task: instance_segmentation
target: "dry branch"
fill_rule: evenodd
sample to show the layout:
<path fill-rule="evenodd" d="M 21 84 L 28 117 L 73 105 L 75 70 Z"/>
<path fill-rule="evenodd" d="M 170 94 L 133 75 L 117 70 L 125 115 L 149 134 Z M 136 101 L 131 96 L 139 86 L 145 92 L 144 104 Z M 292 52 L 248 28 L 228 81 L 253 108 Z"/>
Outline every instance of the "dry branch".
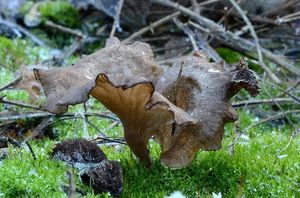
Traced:
<path fill-rule="evenodd" d="M 250 106 L 254 105 L 267 104 L 272 105 L 276 103 L 274 102 L 281 103 L 293 103 L 295 102 L 294 99 L 290 98 L 276 98 L 272 99 L 254 99 L 242 101 L 234 102 L 232 104 L 233 107 L 237 107 Z"/>

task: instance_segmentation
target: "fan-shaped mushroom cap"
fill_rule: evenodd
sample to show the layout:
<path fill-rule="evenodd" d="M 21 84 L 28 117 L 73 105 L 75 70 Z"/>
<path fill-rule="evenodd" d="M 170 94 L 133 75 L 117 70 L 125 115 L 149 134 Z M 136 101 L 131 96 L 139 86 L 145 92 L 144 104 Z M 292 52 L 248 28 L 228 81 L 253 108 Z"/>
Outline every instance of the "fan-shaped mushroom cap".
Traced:
<path fill-rule="evenodd" d="M 107 40 L 105 48 L 102 49 L 77 61 L 73 66 L 64 68 L 57 68 L 49 70 L 35 69 L 36 75 L 42 83 L 47 98 L 44 105 L 47 110 L 54 113 L 63 113 L 67 111 L 67 106 L 81 103 L 89 99 L 88 98 L 89 93 L 94 86 L 96 77 L 101 73 L 109 76 L 110 81 L 116 86 L 130 86 L 136 84 L 150 81 L 154 82 L 157 77 L 162 73 L 162 69 L 153 61 L 153 54 L 149 45 L 145 43 L 136 42 L 128 46 L 122 45 L 117 38 L 114 37 Z"/>
<path fill-rule="evenodd" d="M 256 80 L 252 72 L 245 67 L 240 67 L 240 65 L 245 63 L 238 64 L 230 69 L 225 69 L 221 63 L 211 63 L 199 52 L 195 52 L 193 56 L 188 56 L 178 61 L 167 71 L 163 75 L 156 84 L 157 91 L 161 93 L 171 102 L 184 110 L 197 120 L 196 123 L 179 126 L 173 130 L 173 137 L 168 138 L 169 142 L 164 142 L 161 158 L 162 163 L 173 168 L 181 168 L 189 163 L 200 148 L 204 150 L 216 150 L 220 149 L 223 136 L 224 127 L 225 123 L 237 120 L 237 115 L 230 102 L 230 98 L 238 92 L 241 88 L 245 87 L 251 94 L 256 95 L 258 89 Z M 164 127 L 163 131 L 158 131 L 156 135 L 159 141 L 164 134 L 170 134 L 168 127 Z"/>

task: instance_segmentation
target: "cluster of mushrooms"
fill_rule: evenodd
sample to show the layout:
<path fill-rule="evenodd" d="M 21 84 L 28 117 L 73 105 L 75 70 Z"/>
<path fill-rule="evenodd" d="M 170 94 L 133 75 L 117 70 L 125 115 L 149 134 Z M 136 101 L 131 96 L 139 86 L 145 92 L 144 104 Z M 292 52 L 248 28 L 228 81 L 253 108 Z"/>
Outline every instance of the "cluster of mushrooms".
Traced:
<path fill-rule="evenodd" d="M 237 117 L 237 113 L 231 105 L 230 100 L 241 88 L 245 88 L 253 96 L 257 95 L 259 91 L 254 73 L 247 68 L 247 64 L 242 61 L 230 67 L 221 63 L 209 62 L 209 58 L 205 54 L 198 51 L 185 57 L 176 59 L 171 67 L 166 69 L 156 63 L 150 46 L 146 43 L 136 42 L 130 45 L 123 45 L 117 38 L 113 37 L 107 40 L 105 48 L 82 58 L 70 67 L 43 69 L 34 69 L 34 74 L 42 86 L 46 97 L 44 108 L 51 113 L 60 114 L 65 113 L 68 109 L 68 105 L 73 105 L 87 101 L 91 95 L 100 102 L 108 109 L 119 117 L 123 125 L 125 139 L 129 147 L 142 163 L 148 166 L 152 163 L 147 146 L 149 139 L 153 138 L 160 144 L 162 151 L 160 158 L 162 164 L 174 169 L 183 168 L 191 162 L 199 149 L 206 150 L 216 150 L 220 149 L 224 131 L 224 124 L 235 121 Z"/>

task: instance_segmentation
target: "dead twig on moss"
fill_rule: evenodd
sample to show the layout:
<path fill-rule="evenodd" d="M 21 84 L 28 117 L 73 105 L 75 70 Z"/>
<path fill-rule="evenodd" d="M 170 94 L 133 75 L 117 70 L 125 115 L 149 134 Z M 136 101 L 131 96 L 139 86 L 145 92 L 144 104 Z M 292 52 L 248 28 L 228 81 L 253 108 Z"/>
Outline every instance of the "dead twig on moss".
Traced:
<path fill-rule="evenodd" d="M 83 33 L 78 30 L 74 30 L 70 28 L 62 26 L 63 25 L 56 24 L 53 22 L 49 20 L 48 19 L 45 23 L 45 25 L 51 28 L 53 28 L 65 33 L 67 33 L 73 35 L 82 39 L 86 38 L 86 37 Z"/>
<path fill-rule="evenodd" d="M 296 114 L 300 113 L 300 109 L 296 109 L 298 110 L 292 110 L 284 112 L 284 113 L 282 112 L 278 114 L 271 116 L 268 117 L 257 122 L 250 125 L 244 129 L 239 134 L 232 143 L 232 144 L 229 145 L 229 148 L 233 146 L 239 139 L 241 136 L 247 134 L 247 133 L 250 129 L 255 127 L 266 122 L 278 119 L 284 117 L 289 114 Z"/>
<path fill-rule="evenodd" d="M 13 101 L 5 100 L 4 97 L 6 96 L 2 96 L 1 98 L 0 96 L 0 103 L 12 105 L 21 107 L 26 108 L 28 108 L 36 110 L 45 111 L 43 108 L 35 105 L 25 103 L 17 101 Z"/>
<path fill-rule="evenodd" d="M 32 154 L 33 159 L 36 160 L 37 159 L 35 154 L 31 146 L 28 141 L 25 141 L 25 143 L 29 149 L 31 154 Z"/>
<path fill-rule="evenodd" d="M 68 196 L 68 198 L 75 198 L 76 196 L 76 190 L 74 178 L 73 170 L 71 167 L 67 172 L 68 177 L 69 181 Z"/>
<path fill-rule="evenodd" d="M 38 126 L 34 128 L 30 136 L 26 137 L 24 141 L 22 142 L 26 142 L 25 143 L 37 136 L 45 130 L 45 128 L 47 128 L 53 117 L 54 116 L 49 116 L 45 118 L 44 118 Z"/>
<path fill-rule="evenodd" d="M 17 76 L 17 77 L 10 82 L 0 87 L 0 92 L 12 86 L 13 86 L 22 80 L 22 76 L 20 75 Z"/>
<path fill-rule="evenodd" d="M 73 113 L 68 113 L 60 115 L 53 114 L 51 113 L 45 112 L 39 111 L 41 112 L 30 112 L 12 113 L 0 113 L 0 119 L 1 121 L 6 120 L 12 120 L 29 118 L 46 117 L 50 116 L 54 116 L 63 118 L 74 119 L 72 118 L 76 115 Z M 84 115 L 89 117 L 90 116 L 103 118 L 110 119 L 114 121 L 120 122 L 121 121 L 117 118 L 113 116 L 108 115 L 99 113 L 85 113 Z"/>

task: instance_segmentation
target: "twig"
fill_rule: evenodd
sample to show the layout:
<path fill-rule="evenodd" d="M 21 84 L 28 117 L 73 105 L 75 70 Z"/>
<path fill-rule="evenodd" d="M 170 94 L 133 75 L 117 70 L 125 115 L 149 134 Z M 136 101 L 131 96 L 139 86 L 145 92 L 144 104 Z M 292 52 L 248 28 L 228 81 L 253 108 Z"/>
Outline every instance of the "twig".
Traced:
<path fill-rule="evenodd" d="M 114 17 L 114 22 L 110 33 L 110 37 L 113 37 L 115 33 L 117 27 L 120 26 L 120 16 L 124 1 L 125 0 L 120 0 L 119 2 L 117 11 Z"/>
<path fill-rule="evenodd" d="M 85 122 L 89 124 L 91 126 L 99 133 L 104 137 L 109 137 L 99 129 L 97 129 L 99 128 L 87 119 L 86 120 L 86 116 L 82 113 L 83 116 L 82 116 L 78 118 L 82 118 L 84 121 Z"/>
<path fill-rule="evenodd" d="M 283 149 L 279 151 L 280 153 L 284 151 L 289 147 L 292 142 L 293 138 L 294 139 L 297 132 L 299 133 L 300 129 L 299 131 L 299 127 L 298 129 L 294 131 L 291 135 L 287 144 Z"/>
<path fill-rule="evenodd" d="M 37 110 L 44 111 L 46 110 L 42 108 L 37 106 L 21 102 L 17 101 L 9 101 L 4 99 L 5 96 L 1 97 L 0 98 L 0 103 L 12 105 L 21 107 L 26 108 L 34 109 Z"/>
<path fill-rule="evenodd" d="M 101 137 L 97 137 L 91 140 L 90 141 L 94 142 L 100 139 L 101 140 L 105 140 L 105 141 L 117 143 L 126 145 L 127 144 L 125 140 L 126 139 L 119 139 L 115 140 L 117 139 L 107 138 Z"/>
<path fill-rule="evenodd" d="M 17 77 L 10 82 L 0 87 L 0 92 L 10 87 L 15 85 L 16 84 L 20 81 L 22 80 L 22 76 L 20 75 L 17 76 Z"/>
<path fill-rule="evenodd" d="M 295 131 L 291 134 L 294 134 L 297 130 L 297 128 L 291 120 L 287 115 L 286 113 L 278 102 L 276 102 L 268 90 L 263 86 L 262 85 L 262 89 L 270 96 L 268 97 L 271 97 L 276 105 L 284 115 L 285 116 L 287 120 L 290 125 Z"/>
<path fill-rule="evenodd" d="M 83 137 L 87 139 L 89 137 L 88 128 L 87 126 L 88 120 L 85 116 L 83 112 L 78 112 L 80 113 L 76 113 L 74 117 L 73 122 L 76 122 L 77 120 L 77 118 L 81 118 L 83 121 L 82 129 L 83 131 Z M 95 126 L 91 124 L 90 124 L 93 128 Z M 97 127 L 96 130 L 98 130 Z"/>
<path fill-rule="evenodd" d="M 25 143 L 29 149 L 31 154 L 32 154 L 33 159 L 36 160 L 37 159 L 35 154 L 31 146 L 28 141 L 25 141 Z"/>
<path fill-rule="evenodd" d="M 283 11 L 291 7 L 295 7 L 296 5 L 296 4 L 300 3 L 300 0 L 291 0 L 289 1 L 285 4 L 283 6 L 277 7 L 273 10 L 267 11 L 267 12 L 262 15 L 264 16 L 275 16 L 282 12 Z"/>
<path fill-rule="evenodd" d="M 208 43 L 205 39 L 203 35 L 202 35 L 200 31 L 196 30 L 194 30 L 195 38 L 199 47 L 200 48 L 201 48 L 208 53 L 211 58 L 216 62 L 220 62 L 222 61 L 226 64 L 224 60 L 222 58 Z"/>
<path fill-rule="evenodd" d="M 70 28 L 62 26 L 63 25 L 56 24 L 49 20 L 48 19 L 45 23 L 45 25 L 49 27 L 54 28 L 63 32 L 66 33 L 76 36 L 82 39 L 86 38 L 86 36 L 81 32 L 77 30 L 74 30 Z"/>
<path fill-rule="evenodd" d="M 288 91 L 277 85 L 271 82 L 267 81 L 263 80 L 265 79 L 260 79 L 263 83 L 268 84 L 274 86 L 281 91 L 289 96 L 296 102 L 300 104 L 300 98 L 297 98 L 299 97 L 293 95 Z"/>
<path fill-rule="evenodd" d="M 28 37 L 34 42 L 39 45 L 43 47 L 48 47 L 45 43 L 36 36 L 31 33 L 26 29 L 19 25 L 11 21 L 10 21 L 3 19 L 0 15 L 0 24 L 2 24 L 7 26 L 13 29 L 16 29 L 24 34 Z"/>
<path fill-rule="evenodd" d="M 245 134 L 252 128 L 269 121 L 274 120 L 279 118 L 284 117 L 288 114 L 295 114 L 300 113 L 300 109 L 296 109 L 298 110 L 293 110 L 287 111 L 283 113 L 283 112 L 280 113 L 266 118 L 261 120 L 261 121 L 254 123 L 251 125 L 242 130 L 242 132 L 237 136 L 233 142 L 229 147 L 230 147 L 237 142 L 237 141 L 241 136 Z"/>
<path fill-rule="evenodd" d="M 259 62 L 263 63 L 263 58 L 262 54 L 261 49 L 258 38 L 253 26 L 252 25 L 248 18 L 244 12 L 240 7 L 235 1 L 236 0 L 229 0 L 230 2 L 238 12 L 249 28 L 250 31 L 253 38 L 254 38 L 257 51 Z"/>
<path fill-rule="evenodd" d="M 76 196 L 75 197 L 76 190 L 74 178 L 73 172 L 71 167 L 67 172 L 68 177 L 69 181 L 68 196 L 68 198 L 75 198 Z"/>
<path fill-rule="evenodd" d="M 198 21 L 200 25 L 201 25 L 213 31 L 211 31 L 211 32 L 229 41 L 234 44 L 239 46 L 246 50 L 255 51 L 255 46 L 256 45 L 251 42 L 240 37 L 236 36 L 231 32 L 229 31 L 225 31 L 225 29 L 221 26 L 217 24 L 213 21 L 207 18 L 202 16 L 195 13 L 189 9 L 176 3 L 166 0 L 152 0 L 153 3 L 158 3 L 158 4 L 173 8 L 185 14 Z M 300 70 L 286 61 L 287 60 L 283 60 L 275 55 L 271 52 L 263 48 L 261 48 L 262 53 L 265 57 L 274 62 L 280 65 L 285 68 L 291 72 L 296 74 L 300 77 Z"/>
<path fill-rule="evenodd" d="M 51 122 L 52 118 L 52 116 L 47 116 L 49 117 L 44 118 L 38 126 L 34 128 L 31 134 L 31 135 L 26 138 L 25 139 L 24 141 L 25 143 L 33 138 L 37 136 L 44 131 L 45 128 L 48 127 L 50 122 Z"/>
<path fill-rule="evenodd" d="M 176 18 L 173 19 L 173 20 L 177 27 L 181 29 L 185 34 L 187 34 L 192 45 L 194 50 L 199 50 L 198 46 L 197 45 L 192 31 L 186 26 Z"/>
<path fill-rule="evenodd" d="M 66 117 L 71 119 L 76 115 L 73 113 L 68 113 L 60 115 L 53 114 L 48 112 L 25 112 L 21 113 L 0 113 L 0 120 L 12 120 L 29 118 L 42 117 L 54 116 L 59 117 Z M 85 113 L 85 116 L 92 116 L 109 119 L 119 122 L 121 121 L 117 118 L 113 116 L 108 115 L 99 113 Z"/>
<path fill-rule="evenodd" d="M 254 99 L 242 101 L 234 102 L 232 104 L 233 107 L 238 107 L 249 106 L 263 104 L 275 104 L 275 102 L 280 103 L 287 103 L 296 102 L 293 99 L 289 98 L 276 98 L 272 99 Z"/>
<path fill-rule="evenodd" d="M 248 60 L 257 65 L 261 67 L 273 81 L 279 84 L 280 82 L 281 84 L 281 80 L 266 66 L 264 62 L 260 62 L 253 59 L 248 59 Z"/>
<path fill-rule="evenodd" d="M 145 27 L 134 33 L 129 37 L 122 41 L 124 44 L 128 44 L 129 43 L 136 38 L 144 34 L 150 30 L 155 28 L 167 22 L 180 15 L 182 13 L 180 12 L 176 12 L 174 13 L 166 16 L 166 17 L 159 19 L 161 20 L 155 21 L 156 22 L 150 24 L 150 25 Z"/>
<path fill-rule="evenodd" d="M 103 130 L 103 132 L 106 132 L 113 128 L 119 124 L 119 122 L 115 122 L 117 121 L 114 122 Z"/>

